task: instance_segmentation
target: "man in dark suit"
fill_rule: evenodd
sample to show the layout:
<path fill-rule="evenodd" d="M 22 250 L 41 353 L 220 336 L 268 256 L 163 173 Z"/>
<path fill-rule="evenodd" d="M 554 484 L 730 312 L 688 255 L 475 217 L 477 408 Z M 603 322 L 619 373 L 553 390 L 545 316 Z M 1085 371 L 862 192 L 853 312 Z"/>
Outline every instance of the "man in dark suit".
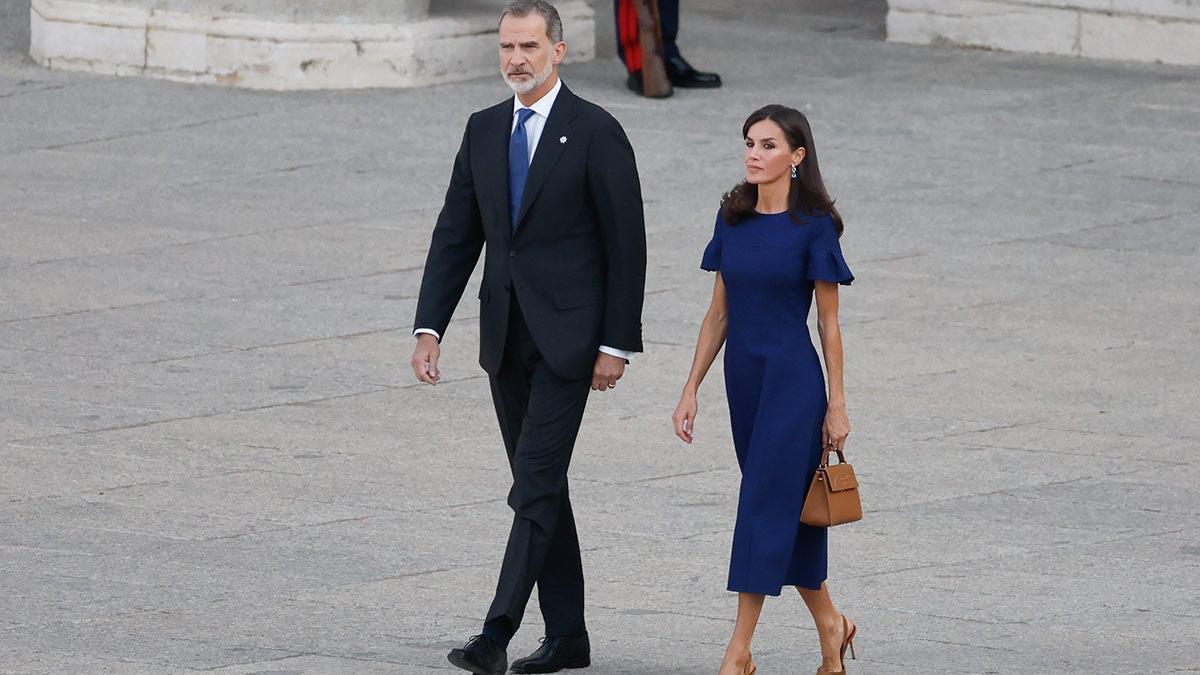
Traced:
<path fill-rule="evenodd" d="M 589 391 L 615 388 L 630 355 L 641 350 L 641 318 L 646 260 L 642 197 L 633 151 L 619 123 L 603 109 L 576 96 L 558 79 L 558 66 L 565 55 L 561 21 L 552 4 L 539 0 L 510 1 L 502 13 L 499 32 L 501 73 L 517 97 L 473 114 L 469 119 L 428 254 L 415 317 L 417 344 L 411 364 L 419 381 L 438 383 L 439 343 L 486 242 L 480 301 L 480 363 L 488 376 L 513 479 L 507 502 L 515 513 L 494 598 L 481 633 L 447 655 L 452 664 L 474 673 L 499 674 L 507 670 L 507 645 L 517 629 L 536 583 L 547 637 L 535 654 L 512 663 L 514 673 L 541 673 L 590 665 L 590 648 L 583 613 L 584 589 L 579 543 L 568 493 L 567 470 Z"/>

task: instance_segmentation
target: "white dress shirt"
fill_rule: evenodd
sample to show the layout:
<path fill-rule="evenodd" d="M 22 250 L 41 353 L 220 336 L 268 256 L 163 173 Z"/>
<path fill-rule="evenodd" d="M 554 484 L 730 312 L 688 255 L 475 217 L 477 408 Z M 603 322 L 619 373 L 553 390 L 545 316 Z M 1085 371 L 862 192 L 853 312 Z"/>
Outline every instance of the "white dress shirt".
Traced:
<path fill-rule="evenodd" d="M 562 86 L 562 82 L 560 78 L 548 93 L 528 107 L 535 112 L 529 116 L 525 124 L 525 129 L 528 142 L 528 162 L 531 163 L 547 119 L 559 92 Z M 628 361 L 632 359 L 635 353 L 602 345 L 599 351 Z M 518 112 L 526 107 L 521 103 L 519 98 L 514 96 L 514 102 L 510 132 L 514 131 L 519 120 Z M 432 335 L 440 342 L 440 336 L 436 331 L 426 328 L 419 328 L 414 331 L 414 335 L 425 333 Z"/>

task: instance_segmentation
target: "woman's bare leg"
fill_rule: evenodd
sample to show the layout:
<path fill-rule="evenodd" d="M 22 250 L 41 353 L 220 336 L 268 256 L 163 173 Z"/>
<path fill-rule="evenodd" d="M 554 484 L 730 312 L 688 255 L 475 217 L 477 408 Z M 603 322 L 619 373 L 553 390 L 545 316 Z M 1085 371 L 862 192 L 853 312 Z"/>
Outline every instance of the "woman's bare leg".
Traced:
<path fill-rule="evenodd" d="M 823 670 L 837 672 L 844 669 L 840 653 L 845 634 L 841 614 L 834 605 L 829 592 L 827 584 L 823 582 L 818 590 L 796 587 L 812 616 L 819 635 Z"/>
<path fill-rule="evenodd" d="M 762 608 L 765 596 L 761 594 L 747 593 L 739 593 L 737 617 L 733 635 L 728 646 L 718 675 L 742 675 L 750 659 L 750 649 L 753 636 Z"/>

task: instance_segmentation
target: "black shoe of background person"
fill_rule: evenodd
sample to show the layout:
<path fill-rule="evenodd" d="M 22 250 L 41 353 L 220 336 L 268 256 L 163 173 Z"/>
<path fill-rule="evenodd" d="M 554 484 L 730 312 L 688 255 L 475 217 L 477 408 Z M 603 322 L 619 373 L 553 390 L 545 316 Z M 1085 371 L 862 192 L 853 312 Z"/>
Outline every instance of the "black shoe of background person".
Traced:
<path fill-rule="evenodd" d="M 585 668 L 591 665 L 590 654 L 590 644 L 587 633 L 575 636 L 553 637 L 542 638 L 540 647 L 528 657 L 514 661 L 511 668 L 512 672 L 521 674 L 552 673 L 565 669 Z"/>
<path fill-rule="evenodd" d="M 668 77 L 673 86 L 683 88 L 719 88 L 722 84 L 720 76 L 715 73 L 698 71 L 694 68 L 682 57 L 673 57 L 665 60 Z"/>
<path fill-rule="evenodd" d="M 504 675 L 508 669 L 507 654 L 493 639 L 485 635 L 476 635 L 469 639 L 467 643 L 461 648 L 452 649 L 447 656 L 450 663 L 462 669 L 478 675 Z"/>
<path fill-rule="evenodd" d="M 626 84 L 629 89 L 639 95 L 645 96 L 644 92 L 643 83 L 642 72 L 639 70 L 628 75 Z M 672 96 L 674 91 L 671 91 L 662 96 L 650 97 L 651 98 L 666 98 Z"/>

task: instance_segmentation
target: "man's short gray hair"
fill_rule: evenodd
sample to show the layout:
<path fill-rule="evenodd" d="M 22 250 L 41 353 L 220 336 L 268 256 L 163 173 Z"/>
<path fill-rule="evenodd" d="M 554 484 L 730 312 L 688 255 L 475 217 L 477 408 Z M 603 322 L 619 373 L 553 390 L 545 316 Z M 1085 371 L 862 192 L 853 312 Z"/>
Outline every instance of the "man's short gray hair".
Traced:
<path fill-rule="evenodd" d="M 545 20 L 548 37 L 553 45 L 563 41 L 563 28 L 560 16 L 556 8 L 550 3 L 543 0 L 514 0 L 507 3 L 501 13 L 500 19 L 501 23 L 504 18 L 510 15 L 521 18 L 536 12 Z"/>

